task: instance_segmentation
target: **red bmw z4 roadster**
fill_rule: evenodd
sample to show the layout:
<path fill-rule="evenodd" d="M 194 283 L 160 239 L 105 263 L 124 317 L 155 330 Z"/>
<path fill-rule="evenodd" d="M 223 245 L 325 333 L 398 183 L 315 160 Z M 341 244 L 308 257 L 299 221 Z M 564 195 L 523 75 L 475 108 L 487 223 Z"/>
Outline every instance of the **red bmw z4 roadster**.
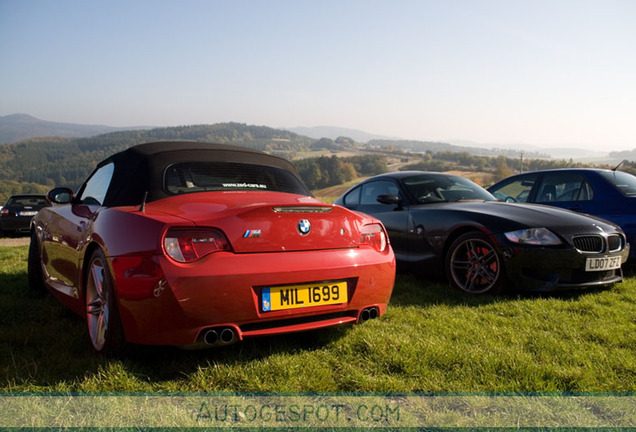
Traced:
<path fill-rule="evenodd" d="M 30 285 L 36 289 L 44 287 L 70 309 L 86 319 L 90 341 L 95 352 L 119 355 L 128 343 L 196 347 L 228 345 L 248 337 L 287 333 L 357 322 L 380 316 L 386 311 L 395 280 L 395 259 L 384 227 L 378 219 L 312 198 L 289 161 L 247 148 L 195 142 L 162 142 L 137 145 L 101 161 L 77 193 L 67 188 L 52 189 L 46 197 L 56 205 L 41 210 L 32 221 L 28 264 Z"/>

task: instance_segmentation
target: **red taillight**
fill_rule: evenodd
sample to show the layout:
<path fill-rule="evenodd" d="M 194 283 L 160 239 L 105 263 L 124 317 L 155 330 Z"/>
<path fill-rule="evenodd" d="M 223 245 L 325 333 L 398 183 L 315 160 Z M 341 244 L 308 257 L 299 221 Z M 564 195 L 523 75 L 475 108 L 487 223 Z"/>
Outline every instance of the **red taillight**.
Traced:
<path fill-rule="evenodd" d="M 9 214 L 9 209 L 5 208 L 4 207 L 1 211 L 0 209 L 0 216 L 8 216 Z"/>
<path fill-rule="evenodd" d="M 386 250 L 388 244 L 386 235 L 384 230 L 382 226 L 378 224 L 364 225 L 361 230 L 361 234 L 360 243 L 369 245 L 379 252 L 382 252 Z"/>
<path fill-rule="evenodd" d="M 203 228 L 199 229 L 193 228 L 170 228 L 165 236 L 163 243 L 165 253 L 173 259 L 179 262 L 193 262 L 211 253 L 222 251 L 230 251 L 231 249 L 229 242 L 223 233 L 217 229 L 209 228 Z"/>

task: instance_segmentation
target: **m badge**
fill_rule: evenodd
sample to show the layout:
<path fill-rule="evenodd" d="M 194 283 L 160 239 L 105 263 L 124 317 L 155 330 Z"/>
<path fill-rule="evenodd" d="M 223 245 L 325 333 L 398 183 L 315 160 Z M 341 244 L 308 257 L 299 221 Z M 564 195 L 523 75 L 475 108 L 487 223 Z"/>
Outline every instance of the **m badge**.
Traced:
<path fill-rule="evenodd" d="M 248 230 L 244 232 L 243 238 L 256 238 L 261 237 L 261 230 Z"/>

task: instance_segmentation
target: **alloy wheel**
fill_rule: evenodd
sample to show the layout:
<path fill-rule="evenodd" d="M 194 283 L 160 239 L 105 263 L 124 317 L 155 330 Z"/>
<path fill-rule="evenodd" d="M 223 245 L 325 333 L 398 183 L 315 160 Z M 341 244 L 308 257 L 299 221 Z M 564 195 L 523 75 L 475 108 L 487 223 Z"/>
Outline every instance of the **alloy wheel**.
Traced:
<path fill-rule="evenodd" d="M 470 293 L 478 294 L 487 292 L 495 287 L 500 278 L 501 270 L 501 266 L 498 254 L 490 242 L 477 236 L 470 236 L 461 238 L 454 244 L 449 260 L 449 274 L 452 283 L 460 289 Z"/>
<path fill-rule="evenodd" d="M 108 289 L 105 289 L 105 270 L 104 265 L 99 258 L 94 258 L 90 265 L 86 291 L 86 303 L 87 321 L 90 339 L 93 346 L 96 351 L 102 351 L 106 342 L 106 332 L 108 331 L 109 317 L 109 312 Z"/>

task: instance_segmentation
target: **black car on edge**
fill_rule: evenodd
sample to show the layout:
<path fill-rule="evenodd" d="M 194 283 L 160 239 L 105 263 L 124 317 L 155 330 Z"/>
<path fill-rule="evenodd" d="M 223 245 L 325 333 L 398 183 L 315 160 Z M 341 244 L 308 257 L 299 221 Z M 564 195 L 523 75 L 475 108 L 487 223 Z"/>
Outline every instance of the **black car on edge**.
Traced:
<path fill-rule="evenodd" d="M 339 205 L 374 216 L 382 221 L 386 228 L 398 262 L 417 268 L 432 266 L 444 269 L 450 284 L 462 290 L 475 294 L 497 291 L 511 285 L 520 290 L 549 291 L 560 288 L 582 288 L 616 283 L 622 280 L 621 264 L 628 258 L 629 248 L 624 232 L 616 225 L 605 220 L 543 205 L 514 204 L 501 202 L 483 188 L 464 178 L 435 172 L 405 171 L 374 176 L 353 187 L 334 202 Z"/>
<path fill-rule="evenodd" d="M 9 198 L 0 211 L 0 234 L 28 234 L 30 229 L 30 225 L 31 219 L 43 208 L 53 205 L 47 200 L 45 195 L 25 195 L 14 195 Z"/>

